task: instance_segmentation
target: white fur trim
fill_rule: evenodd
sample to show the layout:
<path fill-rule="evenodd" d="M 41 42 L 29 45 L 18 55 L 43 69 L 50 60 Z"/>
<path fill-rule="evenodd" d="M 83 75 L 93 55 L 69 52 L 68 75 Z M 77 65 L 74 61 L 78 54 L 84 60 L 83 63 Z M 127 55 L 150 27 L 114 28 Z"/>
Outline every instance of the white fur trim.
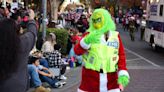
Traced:
<path fill-rule="evenodd" d="M 88 91 L 84 91 L 80 89 L 78 89 L 77 92 L 86 92 Z"/>
<path fill-rule="evenodd" d="M 107 92 L 108 91 L 107 87 L 107 83 L 108 79 L 107 78 L 107 74 L 100 73 L 100 92 Z"/>
<path fill-rule="evenodd" d="M 120 76 L 124 75 L 128 77 L 129 78 L 130 78 L 129 73 L 125 70 L 121 70 L 118 72 L 118 76 Z"/>
<path fill-rule="evenodd" d="M 84 42 L 84 38 L 80 41 L 80 45 L 83 49 L 87 49 L 86 50 L 90 48 L 90 43 L 89 45 Z"/>
<path fill-rule="evenodd" d="M 120 89 L 118 87 L 117 89 L 113 89 L 108 91 L 109 92 L 120 92 Z"/>

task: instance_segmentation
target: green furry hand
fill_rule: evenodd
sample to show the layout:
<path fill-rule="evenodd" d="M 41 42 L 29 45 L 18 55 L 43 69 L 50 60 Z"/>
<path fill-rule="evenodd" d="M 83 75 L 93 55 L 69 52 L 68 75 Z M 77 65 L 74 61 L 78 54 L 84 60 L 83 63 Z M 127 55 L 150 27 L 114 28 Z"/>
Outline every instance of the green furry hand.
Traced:
<path fill-rule="evenodd" d="M 100 32 L 93 32 L 89 33 L 84 39 L 84 41 L 86 44 L 95 43 L 99 43 L 100 41 L 101 36 Z"/>
<path fill-rule="evenodd" d="M 128 76 L 122 75 L 123 76 L 119 76 L 118 79 L 118 84 L 124 85 L 122 86 L 125 87 L 129 84 L 129 80 Z"/>

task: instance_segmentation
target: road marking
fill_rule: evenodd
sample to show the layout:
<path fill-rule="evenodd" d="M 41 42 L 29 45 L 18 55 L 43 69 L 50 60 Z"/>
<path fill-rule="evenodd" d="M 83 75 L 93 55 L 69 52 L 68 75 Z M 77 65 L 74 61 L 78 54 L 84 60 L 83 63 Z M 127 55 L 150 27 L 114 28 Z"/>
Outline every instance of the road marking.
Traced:
<path fill-rule="evenodd" d="M 160 66 L 147 59 L 136 53 L 126 48 L 125 49 L 125 50 L 135 55 L 149 63 L 156 67 L 160 67 Z"/>
<path fill-rule="evenodd" d="M 134 59 L 129 59 L 125 61 L 132 61 L 141 60 L 141 58 L 136 58 Z"/>
<path fill-rule="evenodd" d="M 125 52 L 127 54 L 131 52 Z"/>
<path fill-rule="evenodd" d="M 148 70 L 153 69 L 159 69 L 157 70 L 161 69 L 159 70 L 164 70 L 164 68 L 162 67 L 158 68 L 160 67 L 148 66 L 127 66 L 128 69 L 150 69 Z"/>

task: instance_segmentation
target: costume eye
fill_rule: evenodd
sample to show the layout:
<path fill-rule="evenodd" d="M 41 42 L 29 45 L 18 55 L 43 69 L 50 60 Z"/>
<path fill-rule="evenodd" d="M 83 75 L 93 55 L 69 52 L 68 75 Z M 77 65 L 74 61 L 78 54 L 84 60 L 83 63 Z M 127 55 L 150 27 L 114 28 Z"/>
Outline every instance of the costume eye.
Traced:
<path fill-rule="evenodd" d="M 99 18 L 98 17 L 97 22 L 101 22 L 101 18 Z"/>
<path fill-rule="evenodd" d="M 101 22 L 101 18 L 96 18 L 98 19 L 92 19 L 93 23 L 96 23 Z"/>
<path fill-rule="evenodd" d="M 96 19 L 92 19 L 93 23 L 96 23 Z"/>

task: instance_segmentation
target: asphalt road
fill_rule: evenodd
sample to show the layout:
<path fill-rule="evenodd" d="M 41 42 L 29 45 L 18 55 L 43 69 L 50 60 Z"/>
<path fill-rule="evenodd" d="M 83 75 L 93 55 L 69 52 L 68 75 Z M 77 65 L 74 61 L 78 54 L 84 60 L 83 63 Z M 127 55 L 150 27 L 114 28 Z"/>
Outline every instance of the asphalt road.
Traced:
<path fill-rule="evenodd" d="M 161 48 L 157 51 L 153 50 L 149 45 L 148 43 L 144 41 L 140 41 L 140 32 L 136 32 L 135 35 L 135 40 L 133 43 L 130 39 L 129 34 L 127 31 L 123 31 L 122 29 L 117 30 L 120 32 L 123 43 L 124 44 L 127 58 L 127 66 L 129 70 L 129 73 L 131 77 L 131 81 L 129 85 L 125 90 L 125 92 L 164 92 L 164 86 L 163 88 L 164 82 L 164 49 Z"/>
<path fill-rule="evenodd" d="M 120 33 L 124 46 L 127 50 L 131 50 L 130 51 L 135 53 L 154 63 L 155 64 L 156 64 L 160 66 L 164 66 L 164 49 L 160 48 L 158 51 L 153 50 L 150 46 L 149 43 L 148 43 L 144 41 L 140 41 L 140 32 L 136 32 L 135 35 L 135 40 L 133 43 L 130 39 L 129 34 L 127 31 L 123 31 L 122 29 L 118 29 L 118 30 Z"/>

